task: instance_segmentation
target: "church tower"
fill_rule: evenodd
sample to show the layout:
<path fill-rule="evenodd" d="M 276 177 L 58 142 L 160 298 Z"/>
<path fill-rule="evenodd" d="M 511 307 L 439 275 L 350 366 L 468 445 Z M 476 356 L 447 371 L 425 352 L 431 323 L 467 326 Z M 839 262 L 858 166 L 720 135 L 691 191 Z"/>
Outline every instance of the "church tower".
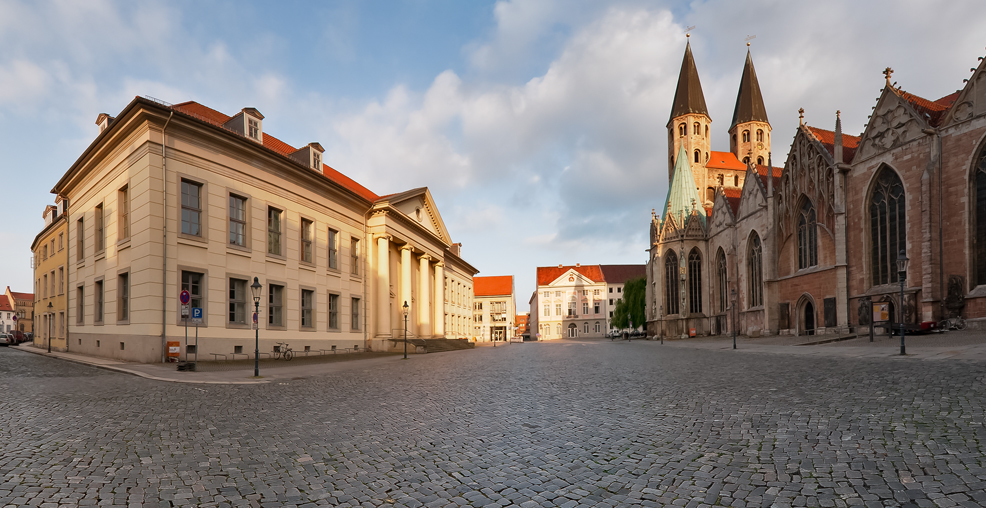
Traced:
<path fill-rule="evenodd" d="M 729 130 L 730 140 L 730 150 L 739 160 L 764 165 L 768 163 L 770 150 L 770 137 L 771 129 L 767 116 L 749 47 L 742 76 L 733 115 Z"/>
<path fill-rule="evenodd" d="M 690 47 L 690 43 L 686 42 L 686 46 L 673 103 L 670 119 L 667 125 L 668 132 L 669 182 L 673 177 L 677 155 L 683 147 L 688 156 L 688 162 L 693 174 L 695 184 L 705 189 L 706 177 L 705 165 L 710 156 L 710 127 L 711 123 L 694 59 Z"/>

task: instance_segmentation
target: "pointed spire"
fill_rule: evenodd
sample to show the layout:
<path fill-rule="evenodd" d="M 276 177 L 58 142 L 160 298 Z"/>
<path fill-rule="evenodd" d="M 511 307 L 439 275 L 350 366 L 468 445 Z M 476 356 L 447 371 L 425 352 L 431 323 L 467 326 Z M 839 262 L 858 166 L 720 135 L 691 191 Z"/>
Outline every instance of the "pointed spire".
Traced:
<path fill-rule="evenodd" d="M 671 184 L 669 189 L 664 208 L 665 217 L 672 216 L 682 217 L 682 221 L 678 226 L 684 226 L 684 221 L 695 208 L 695 203 L 702 203 L 689 162 L 688 155 L 683 144 L 679 149 Z M 698 213 L 699 220 L 705 225 L 705 213 Z"/>
<path fill-rule="evenodd" d="M 681 67 L 670 118 L 672 119 L 690 113 L 702 114 L 709 116 L 696 65 L 690 47 L 690 43 L 686 43 L 686 47 Z"/>
<path fill-rule="evenodd" d="M 729 129 L 730 130 L 739 123 L 754 121 L 769 123 L 760 88 L 757 78 L 750 51 L 748 50 L 747 56 L 742 75 L 732 120 Z"/>
<path fill-rule="evenodd" d="M 837 110 L 836 114 L 837 116 L 834 133 L 834 139 L 833 154 L 836 164 L 843 163 L 843 139 L 840 115 L 842 111 Z"/>

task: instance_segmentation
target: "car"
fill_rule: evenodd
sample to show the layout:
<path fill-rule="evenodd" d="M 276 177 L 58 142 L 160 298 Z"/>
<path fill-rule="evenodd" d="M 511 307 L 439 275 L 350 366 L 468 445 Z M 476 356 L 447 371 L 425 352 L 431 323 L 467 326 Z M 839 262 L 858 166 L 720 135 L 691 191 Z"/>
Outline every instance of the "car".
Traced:
<path fill-rule="evenodd" d="M 0 345 L 4 346 L 8 346 L 13 343 L 15 343 L 14 340 L 15 340 L 12 335 L 5 333 L 0 333 Z"/>

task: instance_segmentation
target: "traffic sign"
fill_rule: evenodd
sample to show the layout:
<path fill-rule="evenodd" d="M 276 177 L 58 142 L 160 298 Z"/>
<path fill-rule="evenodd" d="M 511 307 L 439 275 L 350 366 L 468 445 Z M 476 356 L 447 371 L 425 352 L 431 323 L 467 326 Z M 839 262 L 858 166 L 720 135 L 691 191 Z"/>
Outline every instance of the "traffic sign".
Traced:
<path fill-rule="evenodd" d="M 189 316 L 189 305 L 187 304 L 182 304 L 181 307 L 181 317 L 186 318 Z"/>
<path fill-rule="evenodd" d="M 259 329 L 259 320 L 258 313 L 254 312 L 252 316 L 253 325 L 254 329 Z"/>
<path fill-rule="evenodd" d="M 203 309 L 201 308 L 195 307 L 197 308 L 191 308 L 191 318 L 193 319 L 197 319 L 201 320 L 203 317 Z"/>
<path fill-rule="evenodd" d="M 179 297 L 180 301 L 183 305 L 185 305 L 189 304 L 190 300 L 190 295 L 188 291 L 186 290 L 182 290 Z"/>

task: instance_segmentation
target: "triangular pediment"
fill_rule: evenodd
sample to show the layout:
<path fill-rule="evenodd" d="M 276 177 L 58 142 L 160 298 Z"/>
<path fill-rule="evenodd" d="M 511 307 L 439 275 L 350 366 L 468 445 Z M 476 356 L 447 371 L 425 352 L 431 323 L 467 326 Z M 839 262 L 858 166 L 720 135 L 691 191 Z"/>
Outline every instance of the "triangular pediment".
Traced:
<path fill-rule="evenodd" d="M 986 59 L 980 61 L 979 66 L 968 80 L 942 123 L 942 127 L 966 121 L 976 117 L 986 115 Z"/>
<path fill-rule="evenodd" d="M 917 113 L 915 109 L 890 86 L 886 86 L 863 132 L 853 163 L 864 160 L 905 144 L 926 135 L 921 131 L 929 127 L 927 120 Z"/>
<path fill-rule="evenodd" d="M 569 269 L 560 276 L 553 280 L 547 285 L 552 287 L 557 286 L 584 285 L 590 285 L 596 282 L 592 280 L 574 269 Z"/>
<path fill-rule="evenodd" d="M 451 239 L 428 188 L 424 187 L 389 196 L 385 198 L 393 208 L 397 209 L 413 221 L 439 238 L 446 243 L 451 243 Z"/>
<path fill-rule="evenodd" d="M 748 168 L 743 183 L 737 215 L 739 219 L 755 212 L 762 206 L 766 204 L 766 191 L 758 174 L 752 168 Z"/>
<path fill-rule="evenodd" d="M 729 227 L 735 222 L 735 218 L 732 209 L 728 200 L 720 187 L 717 191 L 714 199 L 711 218 L 711 222 L 709 226 L 709 235 L 712 236 L 717 232 Z"/>

